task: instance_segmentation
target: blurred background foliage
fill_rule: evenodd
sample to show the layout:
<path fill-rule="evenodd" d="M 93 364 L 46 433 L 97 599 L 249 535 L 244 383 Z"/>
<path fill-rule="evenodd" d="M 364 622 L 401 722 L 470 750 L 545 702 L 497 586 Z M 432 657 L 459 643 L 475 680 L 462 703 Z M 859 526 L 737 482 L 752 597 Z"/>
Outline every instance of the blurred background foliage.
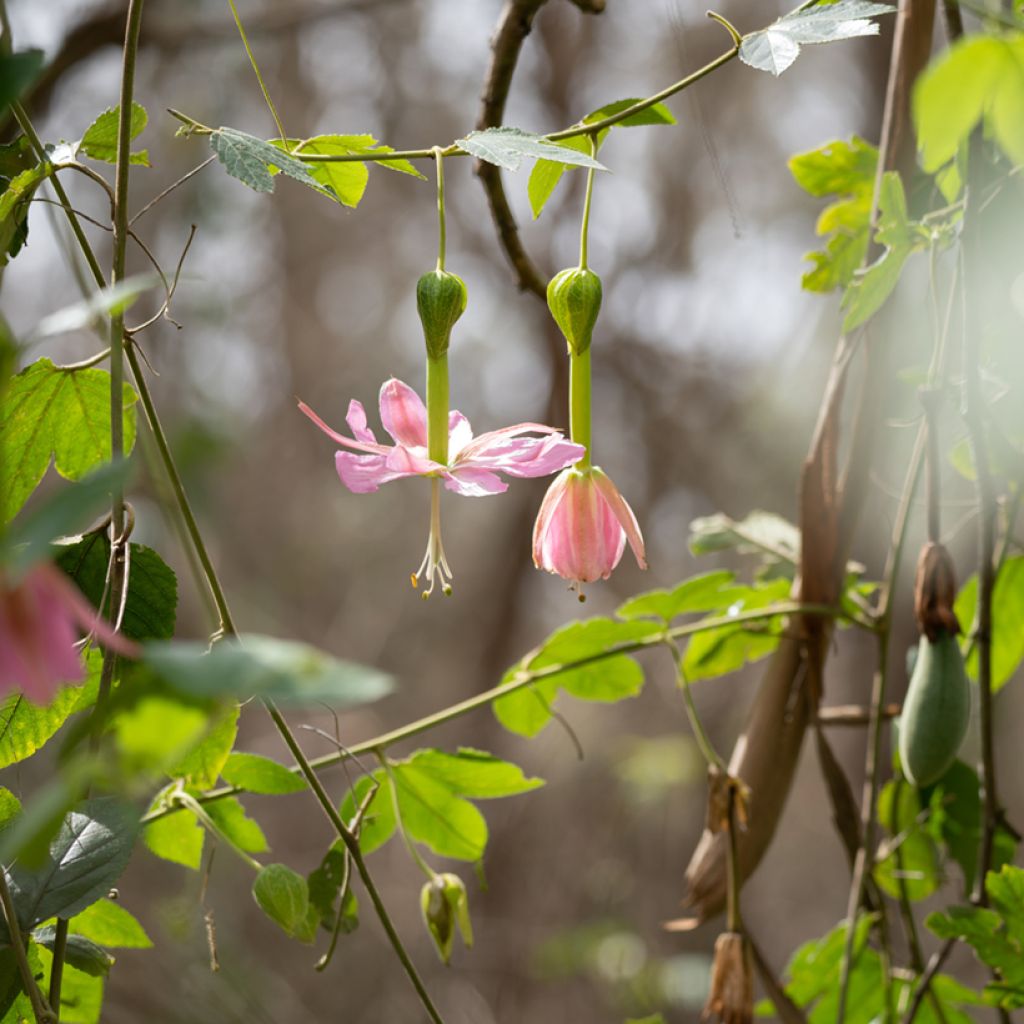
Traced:
<path fill-rule="evenodd" d="M 252 193 L 211 165 L 147 214 L 137 227 L 163 265 L 174 266 L 193 223 L 198 227 L 171 313 L 142 338 L 161 412 L 242 629 L 294 637 L 396 674 L 397 694 L 340 722 L 340 740 L 352 743 L 494 685 L 506 667 L 566 619 L 609 611 L 628 596 L 737 559 L 696 560 L 686 546 L 690 520 L 720 509 L 738 518 L 758 507 L 795 519 L 797 481 L 840 321 L 836 301 L 800 290 L 820 204 L 796 187 L 786 157 L 853 134 L 877 140 L 891 25 L 883 21 L 881 38 L 810 50 L 778 81 L 734 63 L 671 102 L 678 126 L 613 134 L 603 151 L 591 226 L 591 264 L 604 278 L 605 308 L 594 339 L 596 456 L 631 502 L 644 529 L 651 569 L 644 575 L 626 558 L 611 581 L 590 588 L 586 607 L 530 562 L 529 531 L 546 482 L 517 480 L 504 498 L 445 502 L 445 545 L 456 574 L 454 597 L 423 604 L 408 586 L 427 534 L 427 490 L 412 483 L 363 498 L 345 492 L 334 473 L 331 445 L 295 410 L 298 396 L 338 425 L 352 396 L 373 410 L 380 381 L 393 374 L 421 388 L 422 344 L 412 290 L 434 261 L 433 185 L 374 168 L 358 212 L 331 205 L 289 180 L 271 198 Z M 666 659 L 647 659 L 649 685 L 636 701 L 564 708 L 585 757 L 556 725 L 529 744 L 503 731 L 488 711 L 445 726 L 430 745 L 472 744 L 513 760 L 549 783 L 536 794 L 490 804 L 486 888 L 469 884 L 477 947 L 442 969 L 419 919 L 419 879 L 396 842 L 371 859 L 397 923 L 449 1023 L 611 1020 L 663 1010 L 670 1021 L 696 1021 L 706 990 L 715 924 L 688 935 L 666 935 L 660 922 L 678 915 L 683 870 L 704 821 L 705 781 Z M 209 881 L 137 852 L 120 892 L 157 941 L 158 952 L 125 951 L 108 987 L 105 1021 L 407 1021 L 420 1013 L 374 920 L 317 976 L 312 951 L 287 941 L 259 911 L 228 854 L 215 857 Z M 239 6 L 288 134 L 369 133 L 399 149 L 449 142 L 474 126 L 499 0 L 253 0 Z M 532 131 L 557 130 L 608 101 L 651 93 L 722 51 L 723 35 L 690 0 L 611 1 L 599 16 L 553 0 L 540 11 L 513 84 L 505 121 Z M 469 159 L 448 162 L 448 267 L 466 279 L 470 300 L 451 347 L 453 402 L 479 430 L 539 418 L 565 427 L 560 340 L 541 302 L 516 290 Z M 136 94 L 152 119 L 143 139 L 153 165 L 132 176 L 135 209 L 208 156 L 200 141 L 176 138 L 166 107 L 266 137 L 274 132 L 226 6 L 216 0 L 148 0 Z M 744 917 L 776 971 L 802 941 L 826 933 L 845 912 L 848 873 L 813 755 L 806 754 L 775 844 L 744 893 Z M 17 46 L 41 45 L 57 69 L 28 104 L 44 139 L 77 138 L 101 108 L 115 105 L 123 6 L 77 0 L 14 0 L 8 5 Z M 17 335 L 78 297 L 74 257 L 59 217 L 49 205 L 35 211 L 27 249 L 4 273 L 5 310 Z M 505 180 L 526 248 L 546 274 L 574 260 L 583 175 L 574 171 L 536 223 L 529 214 L 525 170 Z M 250 799 L 277 858 L 305 871 L 319 863 L 330 832 L 312 801 Z M 912 431 L 892 422 L 855 553 L 877 579 Z M 160 550 L 182 578 L 179 636 L 203 636 L 209 623 L 158 491 L 139 492 L 135 538 Z M 716 745 L 727 751 L 740 725 L 756 671 L 699 684 L 695 695 Z M 870 640 L 845 634 L 830 665 L 828 703 L 866 702 L 873 658 Z M 953 551 L 971 549 L 963 518 L 969 499 L 951 467 L 945 493 Z M 239 748 L 281 756 L 278 739 L 261 713 L 244 714 Z M 863 735 L 855 728 L 834 733 L 838 754 L 859 788 Z M 784 10 L 729 3 L 722 11 L 744 31 L 759 27 Z M 925 270 L 910 274 L 902 302 L 912 344 Z M 85 333 L 60 340 L 54 359 L 80 360 L 94 349 Z M 104 220 L 95 192 L 70 181 L 74 202 Z M 1003 798 L 1019 821 L 1024 795 L 1008 770 Z M 908 601 L 894 648 L 899 656 L 914 637 Z M 1015 689 L 1004 696 L 997 728 L 1022 710 Z M 918 367 L 907 365 L 902 404 L 912 410 Z M 211 973 L 206 920 L 215 928 L 219 972 Z M 335 722 L 325 713 L 305 722 L 334 734 Z M 340 801 L 347 781 L 339 769 L 328 780 Z M 969 952 L 959 950 L 951 968 L 971 970 Z M 92 230 L 102 261 L 110 239 Z M 310 733 L 311 752 L 331 746 Z"/>

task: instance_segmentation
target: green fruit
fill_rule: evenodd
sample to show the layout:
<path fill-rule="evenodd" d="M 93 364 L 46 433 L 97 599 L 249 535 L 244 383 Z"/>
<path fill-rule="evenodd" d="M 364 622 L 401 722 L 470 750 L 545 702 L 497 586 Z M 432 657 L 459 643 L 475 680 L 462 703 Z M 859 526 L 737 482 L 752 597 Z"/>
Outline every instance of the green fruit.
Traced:
<path fill-rule="evenodd" d="M 464 283 L 457 275 L 441 270 L 436 270 L 422 276 L 417 283 L 417 308 L 423 326 L 428 356 L 432 359 L 438 359 L 447 353 L 452 329 L 465 310 L 467 303 L 467 291 Z"/>
<path fill-rule="evenodd" d="M 578 267 L 563 270 L 552 278 L 547 287 L 547 302 L 552 315 L 567 341 L 571 352 L 576 355 L 581 355 L 590 347 L 593 330 L 600 310 L 602 295 L 601 279 L 590 270 Z"/>
<path fill-rule="evenodd" d="M 904 776 L 919 789 L 935 783 L 952 765 L 966 733 L 970 716 L 970 692 L 962 657 L 956 636 L 948 633 L 933 642 L 925 636 L 921 637 L 916 664 L 904 702 L 899 728 L 899 751 Z"/>

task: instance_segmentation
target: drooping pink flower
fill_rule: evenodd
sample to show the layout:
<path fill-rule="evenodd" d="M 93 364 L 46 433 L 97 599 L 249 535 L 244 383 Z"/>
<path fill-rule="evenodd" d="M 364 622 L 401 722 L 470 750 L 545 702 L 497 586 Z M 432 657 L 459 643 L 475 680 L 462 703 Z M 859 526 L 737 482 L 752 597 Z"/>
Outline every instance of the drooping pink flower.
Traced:
<path fill-rule="evenodd" d="M 112 631 L 73 583 L 51 563 L 38 563 L 18 583 L 8 585 L 0 575 L 0 695 L 18 690 L 35 703 L 44 704 L 51 700 L 61 684 L 82 682 L 85 674 L 79 649 L 79 632 L 93 633 L 107 646 L 129 657 L 138 657 L 140 652 L 137 645 Z"/>
<path fill-rule="evenodd" d="M 620 561 L 627 539 L 641 569 L 647 569 L 643 539 L 633 512 L 610 478 L 596 466 L 582 469 L 565 469 L 551 484 L 539 510 L 533 533 L 533 557 L 536 566 L 570 580 L 582 599 L 581 585 L 608 577 Z"/>
<path fill-rule="evenodd" d="M 349 450 L 336 452 L 335 463 L 340 480 L 354 493 L 369 493 L 394 480 L 415 476 L 431 478 L 434 484 L 430 538 L 423 564 L 412 577 L 414 586 L 425 573 L 432 591 L 436 571 L 446 592 L 450 591 L 447 581 L 451 576 L 440 541 L 439 492 L 437 485 L 442 480 L 446 489 L 465 496 L 485 496 L 506 491 L 508 485 L 499 474 L 511 477 L 538 477 L 557 472 L 579 460 L 586 451 L 553 428 L 537 423 L 522 423 L 474 436 L 468 419 L 455 409 L 449 413 L 448 461 L 446 465 L 428 458 L 427 409 L 417 393 L 403 382 L 392 377 L 382 385 L 379 400 L 381 422 L 394 444 L 380 443 L 368 425 L 364 407 L 356 399 L 350 402 L 346 419 L 352 438 L 336 432 L 303 402 L 298 408 L 332 439 Z"/>

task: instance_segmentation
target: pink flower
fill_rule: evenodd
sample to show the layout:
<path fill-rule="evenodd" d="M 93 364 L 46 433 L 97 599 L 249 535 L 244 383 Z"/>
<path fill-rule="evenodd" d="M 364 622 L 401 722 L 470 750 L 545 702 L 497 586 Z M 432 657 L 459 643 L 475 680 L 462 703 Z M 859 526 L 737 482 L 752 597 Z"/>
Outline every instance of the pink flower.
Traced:
<path fill-rule="evenodd" d="M 425 572 L 432 592 L 436 571 L 446 592 L 451 592 L 446 579 L 451 577 L 440 540 L 439 494 L 438 483 L 443 480 L 445 488 L 465 496 L 483 496 L 504 492 L 509 485 L 498 474 L 514 477 L 538 477 L 557 472 L 579 460 L 586 453 L 583 447 L 570 441 L 554 428 L 534 423 L 520 423 L 474 437 L 469 421 L 458 410 L 449 412 L 448 464 L 429 459 L 427 452 L 427 409 L 417 393 L 405 383 L 393 378 L 382 384 L 379 401 L 381 422 L 394 444 L 381 444 L 367 424 L 366 414 L 361 402 L 351 400 L 346 419 L 352 438 L 334 431 L 304 403 L 299 403 L 300 410 L 331 438 L 349 450 L 335 453 L 336 470 L 343 484 L 353 493 L 368 493 L 393 480 L 414 476 L 430 477 L 434 485 L 430 540 L 421 569 L 412 576 L 414 587 Z"/>
<path fill-rule="evenodd" d="M 621 559 L 627 538 L 641 569 L 647 569 L 642 535 L 633 512 L 610 478 L 596 466 L 583 469 L 566 469 L 552 482 L 543 501 L 534 527 L 533 554 L 535 565 L 571 581 L 583 600 L 581 585 L 608 577 Z"/>
<path fill-rule="evenodd" d="M 85 674 L 79 649 L 79 630 L 95 634 L 109 647 L 127 656 L 139 657 L 139 647 L 113 632 L 69 579 L 51 564 L 41 563 L 31 568 L 20 582 L 9 586 L 0 574 L 0 695 L 19 690 L 35 703 L 44 704 L 51 700 L 61 683 L 77 683 L 83 681 Z"/>

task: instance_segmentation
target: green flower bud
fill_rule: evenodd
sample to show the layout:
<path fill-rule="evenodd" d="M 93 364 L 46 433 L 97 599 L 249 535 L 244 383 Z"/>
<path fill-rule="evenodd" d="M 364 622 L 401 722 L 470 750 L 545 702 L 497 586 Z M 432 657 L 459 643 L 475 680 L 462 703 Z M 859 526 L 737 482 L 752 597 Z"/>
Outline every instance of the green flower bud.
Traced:
<path fill-rule="evenodd" d="M 589 347 L 602 300 L 602 288 L 600 278 L 588 269 L 575 267 L 563 270 L 553 277 L 547 286 L 547 302 L 552 315 L 567 341 L 571 352 L 581 356 Z"/>
<path fill-rule="evenodd" d="M 467 291 L 464 283 L 457 275 L 441 270 L 436 270 L 422 276 L 417 283 L 417 307 L 423 327 L 428 355 L 432 360 L 447 354 L 452 328 L 465 310 L 467 303 Z"/>
<path fill-rule="evenodd" d="M 468 898 L 464 883 L 457 875 L 450 873 L 436 875 L 426 883 L 421 891 L 421 909 L 424 921 L 437 949 L 443 963 L 449 964 L 456 928 L 457 926 L 467 949 L 472 947 L 473 939 L 468 907 Z"/>

